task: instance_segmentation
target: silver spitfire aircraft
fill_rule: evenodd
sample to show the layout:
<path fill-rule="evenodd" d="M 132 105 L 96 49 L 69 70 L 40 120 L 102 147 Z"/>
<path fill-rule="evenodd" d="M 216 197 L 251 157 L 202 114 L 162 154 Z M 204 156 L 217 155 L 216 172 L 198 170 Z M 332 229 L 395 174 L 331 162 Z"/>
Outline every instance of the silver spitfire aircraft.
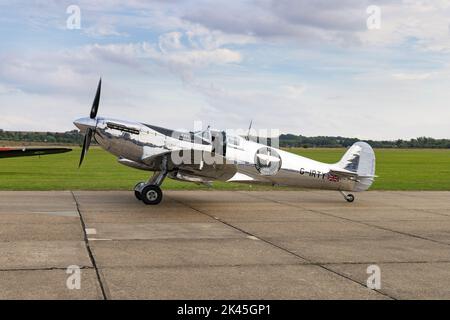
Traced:
<path fill-rule="evenodd" d="M 324 189 L 340 191 L 348 202 L 354 202 L 354 195 L 349 193 L 368 190 L 375 178 L 375 156 L 372 148 L 366 142 L 358 142 L 351 146 L 339 162 L 332 164 L 322 163 L 250 140 L 237 135 L 227 135 L 225 131 L 220 131 L 208 129 L 200 132 L 182 132 L 137 122 L 133 122 L 97 117 L 101 88 L 101 79 L 100 79 L 89 118 L 80 118 L 73 122 L 85 136 L 79 165 L 81 165 L 93 137 L 102 148 L 118 157 L 118 162 L 124 165 L 143 170 L 154 171 L 153 176 L 146 182 L 139 182 L 134 189 L 136 198 L 149 205 L 159 204 L 162 199 L 161 185 L 166 177 L 178 180 L 206 184 L 216 180 L 231 182 L 256 183 L 304 188 Z"/>

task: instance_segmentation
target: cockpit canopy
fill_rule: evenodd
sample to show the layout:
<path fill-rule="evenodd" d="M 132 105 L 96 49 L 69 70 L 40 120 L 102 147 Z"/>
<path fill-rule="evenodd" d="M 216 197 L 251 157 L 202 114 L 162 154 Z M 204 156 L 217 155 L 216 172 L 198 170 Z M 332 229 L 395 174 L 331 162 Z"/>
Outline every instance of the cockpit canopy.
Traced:
<path fill-rule="evenodd" d="M 193 132 L 192 133 L 194 137 L 194 140 L 195 142 L 200 141 L 198 142 L 202 141 L 206 142 L 211 143 L 211 133 L 209 129 L 205 130 Z"/>

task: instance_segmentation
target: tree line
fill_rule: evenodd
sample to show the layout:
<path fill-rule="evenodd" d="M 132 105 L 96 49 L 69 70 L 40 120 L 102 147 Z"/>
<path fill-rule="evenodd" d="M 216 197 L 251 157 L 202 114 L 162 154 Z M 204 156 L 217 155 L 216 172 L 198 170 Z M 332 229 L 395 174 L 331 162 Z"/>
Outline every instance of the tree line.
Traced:
<path fill-rule="evenodd" d="M 5 131 L 0 129 L 0 140 L 5 141 L 12 141 L 35 142 L 39 142 L 51 144 L 71 144 L 69 145 L 81 144 L 83 140 L 83 137 L 78 130 L 74 130 L 62 133 L 58 132 L 37 132 Z"/>
<path fill-rule="evenodd" d="M 300 147 L 307 148 L 314 147 L 318 148 L 325 147 L 329 148 L 342 147 L 348 147 L 361 139 L 354 138 L 326 136 L 306 137 L 301 135 L 285 134 L 281 134 L 279 142 L 281 147 Z M 374 148 L 438 148 L 443 149 L 450 148 L 450 139 L 436 139 L 429 137 L 419 137 L 408 140 L 399 139 L 395 140 L 364 140 Z"/>
<path fill-rule="evenodd" d="M 0 140 L 7 141 L 39 142 L 53 144 L 59 144 L 82 145 L 83 137 L 78 130 L 74 130 L 65 132 L 37 132 L 5 131 L 0 129 Z M 325 136 L 308 137 L 300 135 L 288 134 L 282 134 L 279 138 L 280 147 L 320 148 L 331 148 L 348 147 L 360 140 L 356 138 Z M 428 137 L 420 137 L 408 140 L 397 139 L 399 140 L 364 140 L 375 148 L 438 148 L 442 149 L 450 148 L 450 139 L 436 139 Z"/>

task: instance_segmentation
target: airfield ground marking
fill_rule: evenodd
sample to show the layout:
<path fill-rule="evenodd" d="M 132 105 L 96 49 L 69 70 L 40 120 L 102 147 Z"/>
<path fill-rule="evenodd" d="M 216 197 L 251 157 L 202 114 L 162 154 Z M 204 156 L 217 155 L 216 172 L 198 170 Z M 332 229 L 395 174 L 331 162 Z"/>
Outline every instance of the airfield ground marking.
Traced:
<path fill-rule="evenodd" d="M 108 299 L 105 286 L 103 283 L 102 278 L 99 271 L 96 263 L 95 258 L 90 247 L 88 235 L 86 231 L 86 227 L 79 205 L 78 201 L 73 191 L 70 191 L 75 202 L 77 211 L 80 219 L 80 221 L 83 231 L 85 245 L 91 262 L 93 266 L 96 273 L 97 280 L 99 284 L 102 294 L 103 299 L 106 300 Z"/>
<path fill-rule="evenodd" d="M 174 201 L 179 203 L 198 212 L 207 216 L 227 226 L 232 228 L 245 234 L 249 237 L 253 237 L 285 252 L 305 261 L 309 262 L 308 265 L 313 265 L 323 269 L 338 276 L 346 279 L 363 287 L 367 290 L 367 284 L 358 281 L 346 275 L 329 268 L 322 264 L 313 261 L 309 259 L 276 244 L 266 239 L 257 236 L 236 226 L 235 226 L 230 223 L 201 210 L 194 207 L 186 203 L 176 199 L 172 198 Z M 388 294 L 377 289 L 370 289 L 388 298 L 393 300 L 397 300 L 396 298 L 391 296 Z"/>
<path fill-rule="evenodd" d="M 87 235 L 96 235 L 97 233 L 96 229 L 94 228 L 86 228 L 85 231 Z"/>

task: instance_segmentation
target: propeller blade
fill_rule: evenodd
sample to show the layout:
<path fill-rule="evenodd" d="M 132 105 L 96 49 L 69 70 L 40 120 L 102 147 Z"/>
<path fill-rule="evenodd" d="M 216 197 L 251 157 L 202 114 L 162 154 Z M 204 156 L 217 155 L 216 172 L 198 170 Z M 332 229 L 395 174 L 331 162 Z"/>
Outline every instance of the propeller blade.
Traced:
<path fill-rule="evenodd" d="M 85 155 L 86 155 L 89 148 L 92 137 L 92 133 L 93 133 L 92 129 L 88 128 L 86 132 L 84 140 L 79 164 L 79 168 L 80 168 L 84 159 Z"/>
<path fill-rule="evenodd" d="M 93 119 L 97 116 L 98 109 L 99 105 L 100 98 L 101 88 L 102 79 L 100 78 L 97 89 L 96 93 L 91 110 L 90 114 L 90 118 Z"/>

